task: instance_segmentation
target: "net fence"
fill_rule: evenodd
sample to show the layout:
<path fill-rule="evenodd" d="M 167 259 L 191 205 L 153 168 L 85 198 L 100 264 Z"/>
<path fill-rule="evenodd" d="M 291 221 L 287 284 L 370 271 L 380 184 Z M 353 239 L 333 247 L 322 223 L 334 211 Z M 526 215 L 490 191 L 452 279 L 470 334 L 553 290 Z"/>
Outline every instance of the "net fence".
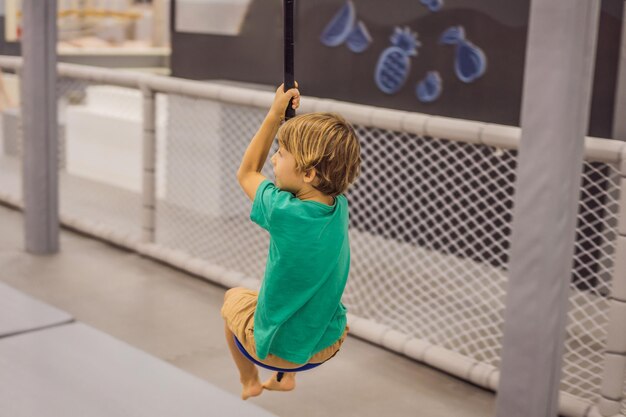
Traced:
<path fill-rule="evenodd" d="M 362 149 L 362 175 L 349 194 L 351 213 L 351 239 L 353 263 L 345 301 L 355 314 L 387 325 L 394 329 L 487 363 L 497 365 L 502 312 L 504 307 L 505 266 L 512 205 L 512 187 L 515 169 L 515 152 L 496 153 L 493 149 L 449 141 L 361 127 L 357 129 Z"/>
<path fill-rule="evenodd" d="M 370 128 L 358 127 L 362 149 L 363 169 L 361 177 L 349 194 L 351 206 L 351 239 L 353 260 L 351 274 L 345 300 L 353 313 L 490 365 L 499 367 L 503 319 L 517 152 Z M 615 168 L 606 164 L 585 162 L 577 227 L 575 259 L 571 279 L 571 294 L 561 390 L 589 400 L 598 400 L 606 345 L 609 301 L 607 297 L 612 271 L 618 207 L 619 175 Z"/>
<path fill-rule="evenodd" d="M 141 235 L 142 197 L 142 96 L 138 90 L 95 83 L 61 76 L 58 81 L 58 109 L 62 135 L 59 136 L 60 154 L 60 210 L 62 214 L 87 221 L 118 233 L 128 234 L 139 239 Z"/>
<path fill-rule="evenodd" d="M 2 110 L 2 121 L 0 141 L 0 194 L 18 201 L 22 201 L 22 179 L 21 175 L 22 171 L 21 161 L 22 145 L 20 138 L 20 119 L 18 109 L 10 106 L 5 102 L 1 100 Z M 3 80 L 8 77 L 15 77 L 15 75 L 3 70 L 0 74 Z"/>
<path fill-rule="evenodd" d="M 256 108 L 249 108 L 175 95 L 168 95 L 168 115 L 167 138 L 156 153 L 161 154 L 166 153 L 165 163 L 157 166 L 158 176 L 166 182 L 164 195 L 158 199 L 156 237 L 157 243 L 181 250 L 252 278 L 260 279 L 263 275 L 265 260 L 269 244 L 266 232 L 254 225 L 248 220 L 251 204 L 236 182 L 236 174 L 243 154 L 251 138 L 265 116 L 265 112 Z M 271 178 L 273 170 L 267 163 L 263 174 Z"/>
<path fill-rule="evenodd" d="M 355 125 L 362 149 L 362 175 L 347 195 L 350 206 L 351 274 L 343 301 L 351 313 L 482 362 L 499 367 L 517 152 L 513 151 Z M 174 94 L 157 94 L 156 243 L 200 258 L 250 278 L 262 278 L 268 247 L 268 234 L 248 220 L 251 204 L 237 184 L 236 172 L 245 149 L 263 119 L 265 110 Z M 61 212 L 141 238 L 142 192 L 142 107 L 140 91 L 64 78 L 59 79 L 59 114 L 64 136 L 60 140 L 61 178 Z M 610 289 L 619 211 L 619 174 L 610 163 L 585 162 L 571 281 L 571 292 L 561 390 L 596 403 L 599 397 L 607 334 Z M 4 151 L 0 160 L 0 193 L 20 192 L 19 155 L 6 153 L 6 130 Z M 262 173 L 273 180 L 269 162 Z"/>
<path fill-rule="evenodd" d="M 361 177 L 348 194 L 351 212 L 350 234 L 352 253 L 351 273 L 344 301 L 352 313 L 491 365 L 499 366 L 509 244 L 517 152 L 358 126 L 363 162 Z M 254 278 L 262 278 L 268 242 L 266 233 L 248 220 L 250 204 L 234 179 L 241 157 L 266 113 L 262 110 L 170 95 L 166 146 L 167 164 L 158 168 L 165 171 L 168 195 L 158 206 L 157 241 Z M 601 163 L 585 163 L 577 230 L 576 251 L 571 283 L 572 293 L 561 389 L 583 398 L 598 400 L 608 317 L 608 291 L 612 269 L 619 197 L 619 176 L 614 167 Z M 264 174 L 272 179 L 270 165 L 266 164 Z"/>

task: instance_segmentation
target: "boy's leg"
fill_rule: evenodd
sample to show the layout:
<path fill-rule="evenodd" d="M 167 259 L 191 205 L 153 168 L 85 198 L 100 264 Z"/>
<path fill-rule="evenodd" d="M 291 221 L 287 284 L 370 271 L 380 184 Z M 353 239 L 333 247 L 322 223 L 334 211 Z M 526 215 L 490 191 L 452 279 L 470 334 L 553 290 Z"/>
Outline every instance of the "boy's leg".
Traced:
<path fill-rule="evenodd" d="M 262 393 L 263 387 L 259 379 L 258 371 L 255 365 L 251 362 L 240 352 L 235 343 L 233 338 L 233 334 L 225 324 L 225 336 L 229 349 L 240 374 L 240 380 L 243 386 L 242 399 L 246 400 L 247 398 L 260 395 Z"/>
<path fill-rule="evenodd" d="M 274 391 L 292 391 L 295 387 L 295 373 L 285 372 L 283 377 L 280 382 L 277 379 L 277 374 L 279 373 L 274 373 L 271 378 L 263 383 L 263 388 Z"/>

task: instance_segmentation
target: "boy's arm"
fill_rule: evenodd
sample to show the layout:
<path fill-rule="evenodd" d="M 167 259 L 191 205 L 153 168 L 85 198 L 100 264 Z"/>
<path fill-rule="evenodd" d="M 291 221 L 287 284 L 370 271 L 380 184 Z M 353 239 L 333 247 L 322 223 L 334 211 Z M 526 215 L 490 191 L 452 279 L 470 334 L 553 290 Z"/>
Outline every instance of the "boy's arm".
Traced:
<path fill-rule="evenodd" d="M 281 118 L 269 112 L 265 118 L 261 126 L 253 138 L 244 155 L 241 164 L 237 173 L 237 178 L 240 185 L 251 200 L 254 200 L 257 188 L 266 178 L 260 172 L 267 158 L 268 154 L 281 122 Z"/>
<path fill-rule="evenodd" d="M 241 164 L 237 173 L 237 179 L 242 188 L 251 200 L 255 200 L 254 199 L 258 186 L 267 178 L 260 173 L 266 160 L 273 141 L 277 133 L 286 108 L 291 98 L 293 97 L 293 107 L 297 108 L 299 104 L 299 93 L 297 89 L 291 89 L 284 93 L 282 84 L 277 90 L 273 103 L 261 126 L 253 138 L 244 155 Z"/>

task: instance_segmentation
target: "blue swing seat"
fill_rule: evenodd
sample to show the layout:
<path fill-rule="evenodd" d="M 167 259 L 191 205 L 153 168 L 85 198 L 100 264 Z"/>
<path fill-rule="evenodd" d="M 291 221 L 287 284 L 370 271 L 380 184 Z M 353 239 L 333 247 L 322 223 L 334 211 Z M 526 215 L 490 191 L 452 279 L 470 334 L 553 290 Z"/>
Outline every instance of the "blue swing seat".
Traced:
<path fill-rule="evenodd" d="M 264 364 L 257 360 L 248 353 L 240 342 L 234 334 L 233 338 L 237 347 L 244 356 L 249 360 L 255 364 L 266 369 L 278 372 L 277 379 L 280 383 L 284 374 L 285 373 L 298 372 L 308 370 L 316 367 L 322 365 L 323 362 L 319 363 L 308 363 L 300 367 L 292 369 L 279 368 Z"/>

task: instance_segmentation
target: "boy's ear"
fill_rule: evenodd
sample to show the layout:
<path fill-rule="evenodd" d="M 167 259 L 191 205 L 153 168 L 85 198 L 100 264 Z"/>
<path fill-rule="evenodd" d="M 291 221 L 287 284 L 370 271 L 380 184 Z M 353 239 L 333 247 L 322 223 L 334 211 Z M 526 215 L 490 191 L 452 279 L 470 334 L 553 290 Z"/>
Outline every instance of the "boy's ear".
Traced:
<path fill-rule="evenodd" d="M 316 176 L 316 170 L 313 168 L 310 169 L 305 171 L 303 179 L 305 183 L 311 183 L 315 180 Z"/>

